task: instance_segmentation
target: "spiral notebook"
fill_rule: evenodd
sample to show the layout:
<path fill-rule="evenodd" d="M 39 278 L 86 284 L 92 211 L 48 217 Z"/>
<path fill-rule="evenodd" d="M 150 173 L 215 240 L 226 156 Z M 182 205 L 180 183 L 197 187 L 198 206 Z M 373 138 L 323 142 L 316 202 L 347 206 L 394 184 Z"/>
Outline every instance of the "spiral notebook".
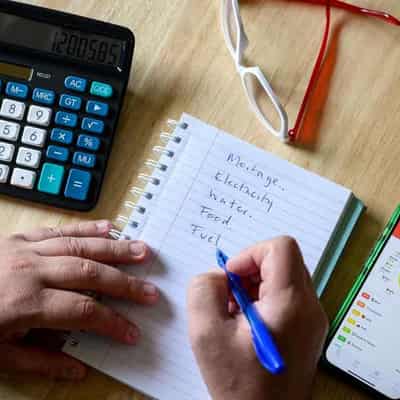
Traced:
<path fill-rule="evenodd" d="M 156 160 L 149 160 L 147 164 L 154 172 L 150 175 L 140 175 L 141 179 L 147 182 L 143 189 L 133 187 L 132 194 L 137 196 L 138 201 L 125 203 L 132 211 L 129 217 L 120 216 L 119 221 L 125 223 L 124 231 L 112 233 L 120 238 L 142 239 L 152 247 L 155 256 L 150 265 L 129 267 L 128 272 L 152 281 L 162 290 L 162 300 L 155 308 L 145 308 L 122 302 L 108 301 L 124 315 L 133 320 L 142 328 L 141 343 L 135 347 L 129 347 L 84 333 L 74 334 L 65 342 L 64 351 L 109 375 L 154 398 L 165 400 L 201 400 L 209 397 L 190 348 L 187 332 L 185 304 L 188 281 L 194 276 L 206 271 L 215 264 L 215 250 L 217 245 L 231 256 L 255 242 L 281 235 L 291 235 L 297 239 L 303 253 L 306 265 L 313 277 L 317 293 L 322 292 L 363 209 L 363 205 L 348 189 L 248 144 L 185 113 L 171 134 L 161 134 L 167 145 L 154 148 L 161 156 Z"/>

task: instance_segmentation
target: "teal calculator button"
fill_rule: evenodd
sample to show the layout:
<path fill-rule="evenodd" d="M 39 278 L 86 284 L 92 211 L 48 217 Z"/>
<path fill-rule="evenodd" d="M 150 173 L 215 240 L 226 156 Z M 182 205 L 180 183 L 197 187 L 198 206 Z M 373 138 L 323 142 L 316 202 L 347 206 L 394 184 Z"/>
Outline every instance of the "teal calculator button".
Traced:
<path fill-rule="evenodd" d="M 64 167 L 57 165 L 49 163 L 44 163 L 38 185 L 38 191 L 46 193 L 56 195 L 60 194 L 62 182 L 64 174 Z"/>
<path fill-rule="evenodd" d="M 101 97 L 105 98 L 109 98 L 112 97 L 113 93 L 113 89 L 111 85 L 104 83 L 96 81 L 93 81 L 91 85 L 90 92 L 92 95 Z"/>

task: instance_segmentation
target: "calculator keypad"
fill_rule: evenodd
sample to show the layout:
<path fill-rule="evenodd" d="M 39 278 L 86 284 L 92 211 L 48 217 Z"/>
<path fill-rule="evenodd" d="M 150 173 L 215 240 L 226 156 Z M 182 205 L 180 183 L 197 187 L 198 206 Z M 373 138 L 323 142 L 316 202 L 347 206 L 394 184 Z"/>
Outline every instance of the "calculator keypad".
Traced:
<path fill-rule="evenodd" d="M 0 88 L 4 84 L 6 97 L 2 99 L 0 109 L 0 187 L 7 184 L 15 187 L 38 192 L 46 195 L 62 197 L 71 201 L 80 202 L 88 201 L 91 188 L 95 181 L 99 185 L 99 172 L 104 170 L 104 156 L 110 133 L 108 120 L 115 117 L 108 102 L 114 95 L 114 88 L 107 83 L 89 80 L 75 75 L 67 75 L 64 80 L 64 89 L 60 91 L 39 87 L 32 88 L 22 83 L 0 81 Z"/>

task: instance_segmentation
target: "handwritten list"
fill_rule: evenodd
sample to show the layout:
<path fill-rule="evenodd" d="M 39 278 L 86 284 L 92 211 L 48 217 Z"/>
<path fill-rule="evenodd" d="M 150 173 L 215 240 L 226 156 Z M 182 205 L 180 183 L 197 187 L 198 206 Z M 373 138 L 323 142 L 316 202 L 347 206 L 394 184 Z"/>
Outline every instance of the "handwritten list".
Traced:
<path fill-rule="evenodd" d="M 150 183 L 145 190 L 152 194 L 151 199 L 144 197 L 138 203 L 146 209 L 145 215 L 134 213 L 131 218 L 138 223 L 138 229 L 128 225 L 124 232 L 127 236 L 147 242 L 152 247 L 155 257 L 148 266 L 130 267 L 129 272 L 153 282 L 162 290 L 161 303 L 153 309 L 140 307 L 125 303 L 113 303 L 122 313 L 140 325 L 143 334 L 140 345 L 134 348 L 113 344 L 103 339 L 82 337 L 80 346 L 67 351 L 97 368 L 154 397 L 162 399 L 207 399 L 207 390 L 202 380 L 190 348 L 187 332 L 186 291 L 190 278 L 215 266 L 215 250 L 218 246 L 231 256 L 253 243 L 286 234 L 293 236 L 298 240 L 310 273 L 314 273 L 351 195 L 350 191 L 344 188 L 239 140 L 188 115 L 184 115 L 183 119 L 188 129 L 177 128 L 175 134 L 183 138 L 180 143 L 171 141 L 168 147 L 175 157 L 163 156 L 160 161 L 168 166 L 166 171 L 157 170 L 153 173 L 162 183 L 157 186 Z M 101 356 L 95 350 L 102 346 Z"/>

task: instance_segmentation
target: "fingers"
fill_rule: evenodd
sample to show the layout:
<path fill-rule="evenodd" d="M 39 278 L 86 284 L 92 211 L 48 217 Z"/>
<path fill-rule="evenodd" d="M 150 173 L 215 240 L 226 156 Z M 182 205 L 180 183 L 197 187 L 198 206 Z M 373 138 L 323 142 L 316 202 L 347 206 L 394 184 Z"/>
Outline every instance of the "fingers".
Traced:
<path fill-rule="evenodd" d="M 7 372 L 33 373 L 53 378 L 69 380 L 79 380 L 85 378 L 87 370 L 85 366 L 76 360 L 60 352 L 52 352 L 37 348 L 29 347 L 25 347 L 8 344 L 0 344 L 0 352 L 2 356 L 2 361 L 0 364 L 0 371 Z"/>
<path fill-rule="evenodd" d="M 48 289 L 42 292 L 42 303 L 41 312 L 32 323 L 37 328 L 78 331 L 79 330 L 90 331 L 100 335 L 109 337 L 120 342 L 133 345 L 137 343 L 140 335 L 138 327 L 134 324 L 128 321 L 110 308 L 97 302 L 91 297 L 72 292 Z"/>
<path fill-rule="evenodd" d="M 44 260 L 41 272 L 46 287 L 71 290 L 84 290 L 95 291 L 99 293 L 117 298 L 132 300 L 140 304 L 149 305 L 153 304 L 158 300 L 159 294 L 155 286 L 150 283 L 141 280 L 127 274 L 115 268 L 87 259 L 72 257 L 49 257 Z"/>
<path fill-rule="evenodd" d="M 229 299 L 228 290 L 228 285 L 226 275 L 221 271 L 217 271 L 198 276 L 192 281 L 188 290 L 188 312 L 190 323 L 193 329 L 204 328 L 208 327 L 218 321 L 222 321 L 230 318 L 228 306 Z"/>
<path fill-rule="evenodd" d="M 292 285 L 304 285 L 307 273 L 300 250 L 295 240 L 289 237 L 281 237 L 268 241 L 262 242 L 245 250 L 237 256 L 231 259 L 228 263 L 228 269 L 237 274 L 243 276 L 250 276 L 254 275 L 258 272 L 260 274 L 262 281 L 260 288 L 260 298 L 264 295 L 266 290 L 280 290 Z"/>
<path fill-rule="evenodd" d="M 115 240 L 103 238 L 89 238 L 63 237 L 50 239 L 35 243 L 33 249 L 42 256 L 69 256 L 85 258 L 109 264 L 125 264 L 142 262 L 148 259 L 150 255 L 150 249 L 144 243 L 139 241 Z"/>
<path fill-rule="evenodd" d="M 107 237 L 113 227 L 112 222 L 105 220 L 82 222 L 60 227 L 38 229 L 28 233 L 15 235 L 15 237 L 20 238 L 27 241 L 31 241 L 35 242 L 53 238 L 58 238 L 67 236 L 70 237 Z"/>

